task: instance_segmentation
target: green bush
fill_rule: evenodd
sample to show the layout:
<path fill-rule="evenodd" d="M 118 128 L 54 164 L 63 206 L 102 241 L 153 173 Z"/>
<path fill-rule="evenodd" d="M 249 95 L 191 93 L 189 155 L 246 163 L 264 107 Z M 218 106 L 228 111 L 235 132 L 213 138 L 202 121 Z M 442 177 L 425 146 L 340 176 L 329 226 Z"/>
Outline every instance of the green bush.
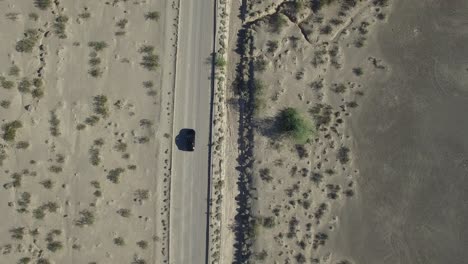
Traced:
<path fill-rule="evenodd" d="M 285 108 L 278 114 L 277 119 L 279 132 L 283 135 L 292 138 L 299 143 L 303 143 L 313 135 L 314 131 L 313 127 L 310 121 L 303 118 L 296 109 L 292 108 Z"/>
<path fill-rule="evenodd" d="M 274 33 L 280 33 L 283 27 L 286 26 L 287 22 L 283 15 L 279 13 L 274 13 L 276 14 L 271 15 L 268 21 L 269 22 L 270 30 Z"/>
<path fill-rule="evenodd" d="M 22 127 L 22 123 L 18 120 L 14 120 L 16 121 L 13 121 L 3 125 L 2 129 L 4 133 L 3 135 L 3 139 L 6 141 L 14 141 L 16 136 L 16 130 Z"/>

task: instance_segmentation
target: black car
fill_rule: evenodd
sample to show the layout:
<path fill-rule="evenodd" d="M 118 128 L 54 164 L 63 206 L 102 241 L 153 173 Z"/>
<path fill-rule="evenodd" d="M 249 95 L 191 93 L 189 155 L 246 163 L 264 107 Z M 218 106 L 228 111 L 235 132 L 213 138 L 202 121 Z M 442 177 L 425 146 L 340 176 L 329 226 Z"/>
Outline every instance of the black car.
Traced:
<path fill-rule="evenodd" d="M 194 151 L 195 145 L 195 130 L 186 128 L 185 129 L 181 129 L 179 133 L 176 138 L 176 142 L 175 142 L 179 150 L 188 151 Z"/>

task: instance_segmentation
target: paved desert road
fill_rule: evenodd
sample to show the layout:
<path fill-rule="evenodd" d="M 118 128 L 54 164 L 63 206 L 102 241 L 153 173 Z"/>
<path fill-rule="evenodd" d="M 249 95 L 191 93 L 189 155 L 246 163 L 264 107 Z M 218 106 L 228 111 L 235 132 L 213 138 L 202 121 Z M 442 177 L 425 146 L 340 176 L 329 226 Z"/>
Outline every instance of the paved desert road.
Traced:
<path fill-rule="evenodd" d="M 180 7 L 179 34 L 175 91 L 174 114 L 174 132 L 176 136 L 182 128 L 193 128 L 196 132 L 196 144 L 194 152 L 186 152 L 178 150 L 177 146 L 173 143 L 171 187 L 170 217 L 169 234 L 170 238 L 169 251 L 170 264 L 201 264 L 206 262 L 207 203 L 208 185 L 208 152 L 210 113 L 211 79 L 211 64 L 206 62 L 213 51 L 214 17 L 214 0 L 180 0 Z"/>

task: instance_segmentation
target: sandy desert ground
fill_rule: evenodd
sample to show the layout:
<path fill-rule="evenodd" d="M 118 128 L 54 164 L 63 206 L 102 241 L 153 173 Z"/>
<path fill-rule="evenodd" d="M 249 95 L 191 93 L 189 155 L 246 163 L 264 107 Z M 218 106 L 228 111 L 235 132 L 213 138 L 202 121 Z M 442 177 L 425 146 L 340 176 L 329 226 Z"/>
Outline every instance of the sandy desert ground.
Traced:
<path fill-rule="evenodd" d="M 227 189 L 238 187 L 236 211 L 226 209 L 230 225 L 224 236 L 235 241 L 232 249 L 227 248 L 224 258 L 227 263 L 462 263 L 466 256 L 462 246 L 466 244 L 466 155 L 464 133 L 466 126 L 462 114 L 465 110 L 467 76 L 466 55 L 466 11 L 468 7 L 464 1 L 342 1 L 257 1 L 233 2 L 232 9 L 240 13 L 238 18 L 231 17 L 231 38 L 239 42 L 230 55 L 228 80 L 232 83 L 228 107 L 229 136 L 236 139 L 226 149 L 238 149 L 238 156 L 228 159 L 227 175 L 237 175 L 236 180 L 227 180 Z M 307 141 L 299 142 L 278 132 L 278 115 L 286 107 L 293 108 L 315 128 Z"/>
<path fill-rule="evenodd" d="M 0 193 L 2 215 L 0 225 L 0 263 L 165 263 L 167 246 L 167 185 L 171 130 L 171 89 L 166 91 L 163 75 L 171 70 L 173 37 L 170 33 L 171 24 L 164 22 L 173 20 L 169 1 L 17 1 L 1 0 L 0 5 L 0 34 L 2 39 L 0 52 L 1 100 L 0 116 L 2 124 L 1 155 L 2 186 Z"/>

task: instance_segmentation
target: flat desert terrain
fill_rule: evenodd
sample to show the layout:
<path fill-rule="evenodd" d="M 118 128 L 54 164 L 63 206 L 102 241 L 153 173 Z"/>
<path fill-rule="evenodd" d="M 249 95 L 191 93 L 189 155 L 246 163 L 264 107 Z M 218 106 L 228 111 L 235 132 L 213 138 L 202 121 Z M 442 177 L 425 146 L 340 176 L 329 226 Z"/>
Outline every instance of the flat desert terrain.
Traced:
<path fill-rule="evenodd" d="M 169 2 L 161 1 L 17 1 L 1 0 L 0 5 L 0 45 L 1 150 L 0 159 L 1 171 L 0 208 L 2 215 L 0 222 L 0 263 L 165 263 L 167 250 L 168 196 L 167 183 L 172 127 L 170 123 L 172 86 L 167 86 L 165 77 L 174 63 L 170 31 L 172 8 Z"/>
<path fill-rule="evenodd" d="M 232 77 L 232 104 L 228 106 L 228 123 L 236 123 L 238 156 L 231 160 L 238 175 L 237 181 L 226 184 L 238 187 L 237 208 L 230 227 L 235 236 L 233 263 L 463 263 L 465 258 L 467 202 L 466 157 L 466 122 L 464 118 L 467 102 L 468 66 L 466 42 L 468 29 L 466 16 L 468 5 L 465 1 L 344 1 L 248 1 L 236 8 L 241 12 L 230 28 L 236 28 L 238 42 L 231 56 L 235 62 L 230 71 L 236 71 L 236 76 Z M 297 123 L 285 125 L 287 115 Z"/>

